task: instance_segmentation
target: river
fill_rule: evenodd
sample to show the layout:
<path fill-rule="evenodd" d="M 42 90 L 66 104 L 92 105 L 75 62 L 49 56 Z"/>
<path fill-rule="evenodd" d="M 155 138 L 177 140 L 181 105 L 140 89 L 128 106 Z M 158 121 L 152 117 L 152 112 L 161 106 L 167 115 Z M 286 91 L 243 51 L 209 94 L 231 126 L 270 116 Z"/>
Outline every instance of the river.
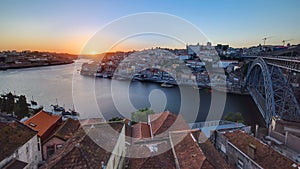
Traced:
<path fill-rule="evenodd" d="M 80 114 L 81 118 L 100 117 L 108 119 L 112 117 L 121 115 L 125 117 L 130 117 L 130 113 L 134 110 L 149 107 L 158 112 L 165 110 L 169 110 L 170 112 L 179 113 L 189 122 L 209 120 L 215 120 L 231 112 L 238 112 L 242 113 L 247 125 L 262 124 L 263 121 L 258 109 L 250 96 L 244 96 L 227 94 L 224 108 L 219 98 L 223 98 L 224 94 L 204 89 L 198 90 L 188 86 L 168 88 L 162 88 L 158 83 L 143 83 L 138 81 L 130 82 L 81 76 L 79 71 L 81 64 L 87 60 L 79 59 L 72 64 L 55 66 L 0 71 L 0 92 L 2 93 L 10 91 L 18 95 L 22 94 L 27 96 L 28 102 L 32 97 L 41 105 L 43 105 L 45 110 L 51 111 L 50 104 L 55 104 L 58 99 L 58 104 L 63 105 L 68 109 L 74 107 Z M 212 93 L 215 93 L 215 98 L 211 104 Z M 208 115 L 209 109 L 211 112 L 209 117 Z"/>

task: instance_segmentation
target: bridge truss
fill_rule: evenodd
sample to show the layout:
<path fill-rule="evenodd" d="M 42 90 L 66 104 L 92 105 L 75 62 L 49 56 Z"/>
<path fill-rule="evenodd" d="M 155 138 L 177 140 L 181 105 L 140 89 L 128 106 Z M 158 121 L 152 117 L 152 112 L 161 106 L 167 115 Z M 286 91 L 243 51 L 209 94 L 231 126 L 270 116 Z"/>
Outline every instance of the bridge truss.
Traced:
<path fill-rule="evenodd" d="M 263 58 L 257 57 L 252 63 L 248 71 L 246 82 L 246 86 L 249 92 L 259 109 L 262 115 L 265 120 L 267 126 L 270 124 L 273 116 L 278 116 L 285 120 L 292 121 L 300 122 L 300 110 L 298 102 L 294 95 L 293 90 L 286 75 L 282 71 L 283 66 L 278 66 L 279 63 L 274 64 L 274 62 L 269 63 Z"/>

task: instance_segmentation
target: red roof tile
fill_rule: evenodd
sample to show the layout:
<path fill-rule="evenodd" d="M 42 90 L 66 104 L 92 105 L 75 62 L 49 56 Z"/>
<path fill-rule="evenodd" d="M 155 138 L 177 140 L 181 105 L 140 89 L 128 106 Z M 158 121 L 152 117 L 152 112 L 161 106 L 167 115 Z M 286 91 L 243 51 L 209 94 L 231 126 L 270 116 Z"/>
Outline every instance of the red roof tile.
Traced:
<path fill-rule="evenodd" d="M 113 151 L 119 137 L 119 135 L 115 135 L 115 133 L 111 133 L 111 129 L 118 133 L 120 133 L 125 123 L 119 122 L 113 122 L 111 123 L 101 123 L 93 125 L 87 126 L 83 126 L 87 129 L 80 128 L 73 138 L 68 140 L 62 149 L 57 152 L 56 154 L 49 158 L 47 162 L 39 168 L 55 169 L 66 168 L 88 168 L 92 169 L 97 168 L 101 168 L 101 162 L 107 163 Z M 102 143 L 101 146 L 96 143 L 99 141 Z"/>
<path fill-rule="evenodd" d="M 50 139 L 54 137 L 57 137 L 65 141 L 74 136 L 74 135 L 80 126 L 80 124 L 78 120 L 74 120 L 69 118 L 70 119 L 68 119 L 62 123 L 56 131 L 46 140 L 45 141 L 45 142 Z"/>
<path fill-rule="evenodd" d="M 153 135 L 155 136 L 161 134 L 163 135 L 161 136 L 166 136 L 168 135 L 168 131 L 172 131 L 185 130 L 189 129 L 189 128 L 185 121 L 182 117 L 181 115 L 176 115 L 169 112 L 164 112 L 157 114 L 153 114 L 149 115 L 152 131 Z M 165 134 L 162 134 L 163 133 Z"/>
<path fill-rule="evenodd" d="M 216 167 L 212 167 L 214 166 L 207 160 L 205 160 L 201 168 L 202 169 L 218 169 L 221 167 L 214 168 Z M 223 169 L 223 168 L 222 167 L 222 169 Z"/>
<path fill-rule="evenodd" d="M 49 134 L 53 131 L 48 131 L 51 130 L 56 125 L 58 125 L 62 120 L 61 116 L 53 115 L 50 114 L 42 110 L 43 111 L 38 112 L 38 113 L 31 117 L 26 121 L 23 123 L 25 124 L 34 130 L 38 131 L 38 136 L 42 138 L 44 138 L 46 134 Z"/>
<path fill-rule="evenodd" d="M 13 160 L 3 167 L 2 169 L 21 169 L 25 168 L 28 164 L 28 163 L 15 159 L 13 159 Z"/>
<path fill-rule="evenodd" d="M 90 118 L 86 119 L 83 119 L 79 120 L 81 125 L 83 126 L 86 125 L 90 125 L 100 123 L 106 121 L 102 118 Z"/>
<path fill-rule="evenodd" d="M 132 131 L 132 137 L 135 138 L 142 139 L 146 138 L 150 138 L 151 137 L 150 130 L 150 126 L 148 124 L 141 122 L 138 123 L 134 125 L 133 124 Z"/>
<path fill-rule="evenodd" d="M 207 140 L 199 144 L 200 147 L 202 151 L 206 157 L 206 161 L 204 163 L 202 168 L 213 168 L 220 169 L 218 168 L 227 169 L 231 168 L 221 156 L 219 153 L 212 144 L 209 140 Z M 209 162 L 209 166 L 208 164 Z"/>
<path fill-rule="evenodd" d="M 203 153 L 198 145 L 198 143 L 190 132 L 171 132 L 170 135 L 170 140 L 172 144 L 174 147 L 174 151 L 176 156 L 178 160 L 179 166 L 181 168 L 192 168 L 190 169 L 198 168 L 202 168 L 203 165 L 206 159 L 205 155 Z"/>
<path fill-rule="evenodd" d="M 129 150 L 130 154 L 131 157 L 139 157 L 141 158 L 129 158 L 129 164 L 128 168 L 131 169 L 150 169 L 155 168 L 159 169 L 163 168 L 170 169 L 174 169 L 176 168 L 175 164 L 175 160 L 173 155 L 172 150 L 168 141 L 163 141 L 159 142 L 146 144 L 139 144 L 130 146 Z M 152 152 L 149 148 L 150 144 L 155 144 L 157 148 L 157 152 Z"/>
<path fill-rule="evenodd" d="M 250 157 L 248 153 L 248 147 L 250 143 L 256 147 L 255 159 L 252 159 L 261 166 L 266 169 L 289 169 L 289 168 L 293 169 L 292 164 L 294 164 L 294 162 L 285 157 L 274 150 L 268 145 L 265 144 L 261 142 L 254 137 L 250 136 L 250 135 L 243 131 L 237 130 L 237 131 L 225 133 L 225 137 L 227 137 L 229 141 L 230 142 L 234 145 L 240 150 Z"/>

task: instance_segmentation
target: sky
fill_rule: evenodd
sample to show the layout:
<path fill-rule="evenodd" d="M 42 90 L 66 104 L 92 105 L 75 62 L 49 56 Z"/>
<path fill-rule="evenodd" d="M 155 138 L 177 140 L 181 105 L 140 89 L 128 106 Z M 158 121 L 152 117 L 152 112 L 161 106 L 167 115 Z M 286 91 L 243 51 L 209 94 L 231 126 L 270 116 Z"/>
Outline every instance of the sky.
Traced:
<path fill-rule="evenodd" d="M 300 44 L 300 14 L 299 10 L 300 0 L 204 0 L 153 0 L 149 1 L 143 0 L 114 0 L 110 1 L 104 0 L 85 1 L 79 0 L 46 0 L 44 1 L 32 0 L 21 1 L 17 0 L 0 0 L 0 50 L 33 50 L 57 52 L 64 52 L 76 54 L 80 53 L 89 40 L 102 28 L 108 25 L 113 21 L 117 20 L 122 17 L 138 13 L 149 12 L 160 12 L 179 17 L 189 22 L 194 25 L 215 45 L 219 43 L 226 44 L 235 47 L 246 47 L 263 43 L 262 39 L 265 37 L 272 37 L 265 42 L 268 44 L 282 44 L 282 40 L 294 39 L 288 42 L 295 44 Z M 127 44 L 128 49 L 151 47 L 152 46 L 135 46 L 133 42 L 131 46 L 129 40 Z M 150 41 L 154 38 L 138 38 L 135 40 L 144 41 Z M 172 47 L 173 44 L 163 40 L 165 47 Z M 149 42 L 145 45 L 161 45 L 161 43 L 154 44 Z M 111 37 L 107 36 L 103 41 L 107 40 Z M 122 51 L 122 46 L 117 49 Z M 185 29 L 181 32 L 188 32 Z M 193 41 L 185 43 L 195 43 Z M 91 53 L 96 51 L 88 51 Z"/>

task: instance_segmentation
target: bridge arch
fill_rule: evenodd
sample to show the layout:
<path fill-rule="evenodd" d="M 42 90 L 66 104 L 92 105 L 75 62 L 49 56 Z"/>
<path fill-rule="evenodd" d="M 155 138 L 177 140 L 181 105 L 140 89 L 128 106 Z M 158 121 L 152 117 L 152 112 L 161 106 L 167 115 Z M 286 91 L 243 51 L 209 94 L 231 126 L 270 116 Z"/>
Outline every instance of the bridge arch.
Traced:
<path fill-rule="evenodd" d="M 268 126 L 271 122 L 272 117 L 276 115 L 275 108 L 274 94 L 273 89 L 271 75 L 268 66 L 265 61 L 261 58 L 256 58 L 252 63 L 248 71 L 245 84 L 249 92 L 259 109 L 266 122 L 266 126 Z"/>
<path fill-rule="evenodd" d="M 267 126 L 269 126 L 271 122 L 273 116 L 277 116 L 283 119 L 290 121 L 300 122 L 300 110 L 298 102 L 289 83 L 289 81 L 286 76 L 282 71 L 280 67 L 268 64 L 263 58 L 257 57 L 252 63 L 248 70 L 246 81 L 245 85 L 260 111 L 265 120 Z"/>

